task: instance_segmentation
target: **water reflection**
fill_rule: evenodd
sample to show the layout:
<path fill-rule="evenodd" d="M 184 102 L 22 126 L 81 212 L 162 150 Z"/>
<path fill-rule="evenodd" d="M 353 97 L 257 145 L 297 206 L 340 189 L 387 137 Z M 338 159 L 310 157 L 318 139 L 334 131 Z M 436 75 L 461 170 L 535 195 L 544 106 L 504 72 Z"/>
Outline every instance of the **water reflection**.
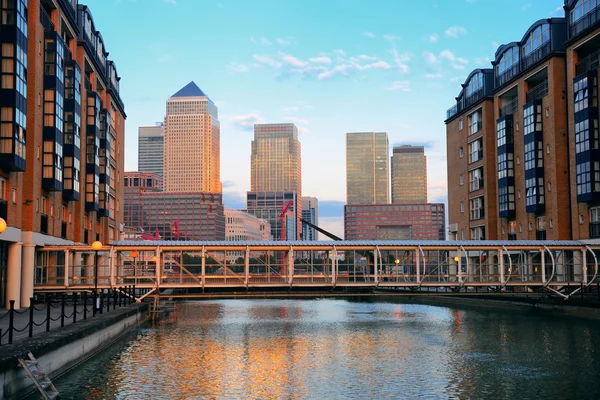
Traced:
<path fill-rule="evenodd" d="M 599 324 L 589 321 L 558 319 L 507 312 L 469 311 L 419 305 L 383 303 L 358 303 L 339 300 L 270 300 L 258 301 L 225 300 L 181 304 L 174 324 L 139 331 L 130 339 L 55 381 L 64 398 L 108 399 L 130 399 L 309 398 L 345 399 L 450 398 L 597 398 L 600 394 L 596 378 L 600 371 Z"/>

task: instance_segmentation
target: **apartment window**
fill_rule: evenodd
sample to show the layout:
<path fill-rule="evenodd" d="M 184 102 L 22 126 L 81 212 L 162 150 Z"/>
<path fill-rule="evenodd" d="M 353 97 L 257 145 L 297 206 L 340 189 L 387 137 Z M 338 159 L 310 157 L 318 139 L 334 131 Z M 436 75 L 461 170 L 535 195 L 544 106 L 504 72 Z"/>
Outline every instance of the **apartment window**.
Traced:
<path fill-rule="evenodd" d="M 484 218 L 484 211 L 483 207 L 484 207 L 483 197 L 477 197 L 479 198 L 471 199 L 470 202 L 470 212 L 471 210 L 470 219 L 473 220 L 478 220 Z"/>
<path fill-rule="evenodd" d="M 7 200 L 6 195 L 7 197 L 7 183 L 5 179 L 4 178 L 0 178 L 0 199 L 3 200 Z"/>
<path fill-rule="evenodd" d="M 48 198 L 44 196 L 42 196 L 41 199 L 41 210 L 42 214 L 47 214 L 48 212 Z"/>
<path fill-rule="evenodd" d="M 499 76 L 503 74 L 508 70 L 514 66 L 518 64 L 518 46 L 514 46 L 505 51 L 497 65 L 496 70 L 496 76 Z"/>
<path fill-rule="evenodd" d="M 464 156 L 464 151 L 462 146 L 460 146 L 459 149 L 459 158 L 463 158 Z"/>
<path fill-rule="evenodd" d="M 471 135 L 481 130 L 482 128 L 482 114 L 481 109 L 468 116 L 469 131 L 469 135 Z"/>
<path fill-rule="evenodd" d="M 576 22 L 596 8 L 598 5 L 598 0 L 579 0 L 575 6 L 572 10 L 570 14 L 570 20 L 571 24 Z"/>
<path fill-rule="evenodd" d="M 461 230 L 461 240 L 465 240 L 465 232 L 464 228 L 462 229 Z"/>
<path fill-rule="evenodd" d="M 475 227 L 471 229 L 471 240 L 485 240 L 485 227 L 481 226 L 479 227 Z"/>
<path fill-rule="evenodd" d="M 464 202 L 461 202 L 460 205 L 460 212 L 463 213 L 464 213 Z"/>
<path fill-rule="evenodd" d="M 461 118 L 459 121 L 459 131 L 462 131 L 463 127 L 463 121 Z"/>
<path fill-rule="evenodd" d="M 482 159 L 483 157 L 483 142 L 481 138 L 469 143 L 469 162 L 471 163 L 476 162 Z"/>
<path fill-rule="evenodd" d="M 464 183 L 464 174 L 460 174 L 459 177 L 459 184 L 462 186 Z"/>
<path fill-rule="evenodd" d="M 483 188 L 483 167 L 480 167 L 469 172 L 470 192 L 479 190 Z"/>
<path fill-rule="evenodd" d="M 540 216 L 536 218 L 537 231 L 538 230 L 544 230 L 546 229 L 545 222 L 545 216 Z"/>
<path fill-rule="evenodd" d="M 524 56 L 527 56 L 539 48 L 544 44 L 549 41 L 549 24 L 542 24 L 537 27 L 530 33 L 523 49 Z"/>

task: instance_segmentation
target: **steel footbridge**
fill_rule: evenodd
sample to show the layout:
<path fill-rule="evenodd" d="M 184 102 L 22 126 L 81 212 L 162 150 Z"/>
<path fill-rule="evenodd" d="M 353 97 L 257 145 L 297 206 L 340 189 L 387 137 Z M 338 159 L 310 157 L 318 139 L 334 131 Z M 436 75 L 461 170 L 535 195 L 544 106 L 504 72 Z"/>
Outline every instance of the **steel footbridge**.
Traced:
<path fill-rule="evenodd" d="M 144 296 L 159 293 L 165 289 L 184 289 L 188 292 L 201 292 L 205 290 L 296 289 L 321 288 L 328 291 L 335 288 L 376 289 L 406 288 L 418 293 L 440 288 L 451 293 L 474 291 L 524 291 L 547 292 L 565 298 L 600 282 L 598 275 L 598 257 L 600 246 L 577 241 L 281 241 L 232 242 L 163 241 L 117 241 L 96 251 L 90 245 L 48 246 L 38 250 L 35 278 L 35 291 L 89 291 L 133 286 Z"/>

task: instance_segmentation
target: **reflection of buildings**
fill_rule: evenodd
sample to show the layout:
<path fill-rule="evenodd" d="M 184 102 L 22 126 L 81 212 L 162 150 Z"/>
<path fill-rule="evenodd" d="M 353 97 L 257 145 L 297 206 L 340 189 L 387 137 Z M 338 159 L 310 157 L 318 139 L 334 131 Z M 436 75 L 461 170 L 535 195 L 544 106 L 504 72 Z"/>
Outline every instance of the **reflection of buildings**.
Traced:
<path fill-rule="evenodd" d="M 392 203 L 427 203 L 427 163 L 423 146 L 415 146 L 405 145 L 393 148 L 393 153 L 391 159 L 391 185 Z"/>
<path fill-rule="evenodd" d="M 120 81 L 115 62 L 108 58 L 108 52 L 98 26 L 94 22 L 89 8 L 74 1 L 35 1 L 14 0 L 0 2 L 1 15 L 0 38 L 2 53 L 0 108 L 0 215 L 8 225 L 0 240 L 0 309 L 14 299 L 16 309 L 29 306 L 33 291 L 36 248 L 46 245 L 89 244 L 97 240 L 107 244 L 119 239 L 123 220 L 122 207 L 123 185 L 119 178 L 123 172 L 124 154 L 125 107 L 120 96 Z M 55 262 L 65 263 L 62 254 Z"/>
<path fill-rule="evenodd" d="M 389 160 L 388 137 L 386 132 L 362 132 L 358 133 L 346 133 L 346 171 L 347 193 L 346 200 L 347 204 L 386 204 L 389 200 L 389 171 L 388 166 Z"/>
<path fill-rule="evenodd" d="M 293 203 L 289 209 L 292 221 L 286 224 L 287 240 L 296 240 L 302 231 L 300 220 L 302 209 L 302 205 L 300 201 L 302 190 L 301 163 L 301 145 L 298 139 L 298 132 L 296 126 L 291 123 L 282 123 L 280 124 L 255 124 L 254 129 L 254 138 L 252 142 L 251 161 L 251 191 L 247 196 L 247 211 L 259 218 L 267 220 L 271 223 L 273 237 L 276 241 L 280 238 L 279 215 L 291 199 Z"/>
<path fill-rule="evenodd" d="M 251 241 L 272 240 L 271 233 L 271 226 L 267 221 L 260 219 L 244 211 L 225 208 L 226 229 L 225 240 L 230 241 Z"/>
<path fill-rule="evenodd" d="M 139 127 L 138 152 L 138 170 L 141 172 L 148 172 L 156 174 L 163 178 L 164 148 L 164 125 L 160 123 L 155 126 Z"/>
<path fill-rule="evenodd" d="M 315 197 L 302 197 L 302 218 L 307 221 L 317 226 L 318 226 L 318 199 Z M 318 232 L 313 228 L 307 225 L 303 224 L 302 229 L 302 240 L 311 241 L 318 240 Z"/>
<path fill-rule="evenodd" d="M 445 218 L 444 203 L 427 203 L 425 204 L 407 204 L 361 205 L 346 205 L 344 219 L 344 236 L 346 240 L 445 240 Z"/>
<path fill-rule="evenodd" d="M 281 213 L 281 204 L 288 204 L 291 200 L 292 204 L 286 215 L 285 220 L 286 236 L 288 240 L 296 240 L 296 222 L 295 215 L 298 205 L 298 200 L 294 191 L 278 191 L 276 192 L 247 192 L 247 212 L 256 217 L 269 223 L 271 228 L 271 234 L 274 240 L 278 240 L 281 236 L 281 220 L 279 217 Z"/>
<path fill-rule="evenodd" d="M 125 175 L 126 192 L 125 197 L 125 205 L 126 225 L 130 228 L 142 229 L 146 235 L 154 236 L 158 229 L 159 238 L 165 240 L 225 240 L 225 221 L 221 193 L 185 192 L 163 192 L 159 190 L 161 183 L 161 178 L 151 173 L 131 172 Z"/>

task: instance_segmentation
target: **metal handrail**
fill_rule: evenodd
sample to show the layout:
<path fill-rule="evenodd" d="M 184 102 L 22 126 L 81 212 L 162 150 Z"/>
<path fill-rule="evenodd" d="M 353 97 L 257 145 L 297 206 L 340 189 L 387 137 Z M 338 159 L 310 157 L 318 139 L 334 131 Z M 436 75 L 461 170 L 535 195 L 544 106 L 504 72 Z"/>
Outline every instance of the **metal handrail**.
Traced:
<path fill-rule="evenodd" d="M 544 285 L 544 288 L 546 288 L 550 282 L 551 282 L 554 277 L 556 269 L 555 261 L 554 257 L 552 253 L 546 245 L 543 245 L 544 249 L 548 252 L 551 258 L 552 264 L 553 270 L 552 268 L 552 273 L 550 277 Z M 542 257 L 546 257 L 543 255 L 546 253 L 542 252 Z"/>
<path fill-rule="evenodd" d="M 461 251 L 465 252 L 468 255 L 464 258 L 466 259 L 466 264 L 467 278 L 464 280 L 462 282 L 460 286 L 461 289 L 467 281 L 469 273 L 469 258 L 468 251 L 467 253 L 462 245 L 458 246 L 460 247 Z"/>

